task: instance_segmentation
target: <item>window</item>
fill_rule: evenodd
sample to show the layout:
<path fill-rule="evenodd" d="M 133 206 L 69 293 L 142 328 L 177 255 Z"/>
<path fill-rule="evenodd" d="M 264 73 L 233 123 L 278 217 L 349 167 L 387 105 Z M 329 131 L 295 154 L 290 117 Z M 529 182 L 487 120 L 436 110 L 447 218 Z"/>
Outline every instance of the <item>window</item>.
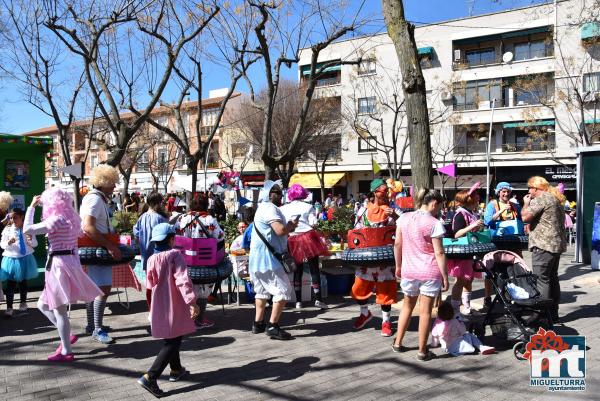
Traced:
<path fill-rule="evenodd" d="M 186 161 L 185 153 L 184 153 L 181 151 L 178 152 L 177 161 L 177 167 L 185 167 Z"/>
<path fill-rule="evenodd" d="M 58 175 L 58 162 L 56 157 L 53 157 L 50 159 L 49 174 L 52 177 L 57 177 Z"/>
<path fill-rule="evenodd" d="M 159 167 L 165 167 L 165 165 L 167 162 L 167 150 L 163 148 L 164 149 L 159 149 L 157 152 L 157 160 L 159 164 Z"/>
<path fill-rule="evenodd" d="M 484 49 L 468 50 L 465 54 L 465 60 L 468 65 L 472 66 L 489 64 L 497 62 L 496 57 L 496 52 L 494 48 L 486 48 Z"/>
<path fill-rule="evenodd" d="M 376 98 L 374 97 L 367 97 L 365 98 L 359 98 L 358 101 L 358 114 L 370 114 L 375 113 L 376 109 Z"/>
<path fill-rule="evenodd" d="M 98 165 L 98 156 L 96 155 L 91 155 L 90 158 L 90 168 L 92 169 Z"/>
<path fill-rule="evenodd" d="M 600 72 L 596 72 L 592 73 L 584 74 L 583 79 L 583 88 L 584 92 L 600 92 Z"/>
<path fill-rule="evenodd" d="M 502 85 L 501 80 L 483 80 L 479 81 L 470 81 L 462 84 L 454 89 L 454 110 L 471 110 L 481 108 L 490 108 L 492 99 L 496 99 L 496 107 L 501 107 L 502 103 Z"/>
<path fill-rule="evenodd" d="M 551 54 L 550 48 L 551 50 L 550 44 L 546 43 L 546 40 L 536 40 L 522 43 L 518 43 L 514 45 L 514 59 L 518 61 L 519 60 L 523 60 L 546 57 Z"/>
<path fill-rule="evenodd" d="M 233 143 L 232 145 L 231 143 L 231 148 L 232 154 L 234 158 L 244 158 L 248 150 L 249 149 L 247 144 L 245 143 Z"/>
<path fill-rule="evenodd" d="M 138 161 L 136 171 L 139 172 L 148 172 L 149 170 L 149 158 L 147 153 L 143 153 L 140 157 Z"/>
<path fill-rule="evenodd" d="M 542 126 L 538 127 L 534 126 L 523 127 L 505 130 L 503 145 L 503 150 L 506 152 L 518 152 L 541 151 L 551 150 L 555 148 L 555 135 L 553 126 Z"/>
<path fill-rule="evenodd" d="M 208 137 L 212 132 L 214 128 L 213 124 L 209 126 L 202 126 L 200 130 L 201 130 L 201 136 L 204 137 Z"/>
<path fill-rule="evenodd" d="M 376 72 L 376 60 L 374 59 L 364 59 L 366 60 L 361 60 L 358 67 L 358 75 L 362 75 L 375 74 Z"/>
<path fill-rule="evenodd" d="M 371 153 L 376 152 L 376 142 L 374 137 L 366 138 L 359 137 L 358 142 L 358 152 L 361 153 Z"/>

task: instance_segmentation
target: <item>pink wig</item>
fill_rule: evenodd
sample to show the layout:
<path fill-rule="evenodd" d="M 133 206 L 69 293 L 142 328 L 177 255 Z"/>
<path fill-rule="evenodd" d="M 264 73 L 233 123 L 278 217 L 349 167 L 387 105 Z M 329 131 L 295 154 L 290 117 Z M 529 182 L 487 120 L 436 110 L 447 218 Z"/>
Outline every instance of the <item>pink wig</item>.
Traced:
<path fill-rule="evenodd" d="M 287 196 L 290 202 L 291 201 L 298 200 L 302 200 L 308 197 L 309 193 L 305 188 L 298 184 L 294 184 L 288 188 L 287 192 Z"/>
<path fill-rule="evenodd" d="M 61 216 L 71 223 L 72 229 L 80 231 L 81 224 L 81 220 L 73 205 L 73 196 L 68 192 L 59 188 L 51 188 L 44 191 L 41 196 L 41 200 L 43 208 L 42 217 L 45 220 L 51 217 L 57 216 Z"/>

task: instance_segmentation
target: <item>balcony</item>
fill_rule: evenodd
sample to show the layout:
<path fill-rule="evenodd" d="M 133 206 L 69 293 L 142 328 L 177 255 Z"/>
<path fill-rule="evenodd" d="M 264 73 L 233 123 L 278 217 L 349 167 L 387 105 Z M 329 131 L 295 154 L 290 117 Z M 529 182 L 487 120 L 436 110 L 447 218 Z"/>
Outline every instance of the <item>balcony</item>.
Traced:
<path fill-rule="evenodd" d="M 499 34 L 455 40 L 453 44 L 453 69 L 457 70 L 501 64 L 505 62 L 515 62 L 549 57 L 553 57 L 554 53 L 552 33 L 553 26 L 545 26 Z"/>

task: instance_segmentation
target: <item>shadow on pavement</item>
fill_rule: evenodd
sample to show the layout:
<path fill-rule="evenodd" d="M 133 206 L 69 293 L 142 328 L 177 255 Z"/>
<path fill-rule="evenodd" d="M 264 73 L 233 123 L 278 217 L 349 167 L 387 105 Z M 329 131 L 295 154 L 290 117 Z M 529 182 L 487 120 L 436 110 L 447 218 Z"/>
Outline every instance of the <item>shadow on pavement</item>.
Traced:
<path fill-rule="evenodd" d="M 170 391 L 167 395 L 173 395 L 180 394 L 222 384 L 236 384 L 240 386 L 255 387 L 244 382 L 267 379 L 271 381 L 292 381 L 302 376 L 309 371 L 313 370 L 311 365 L 318 363 L 320 359 L 316 357 L 300 357 L 288 362 L 284 362 L 272 361 L 273 358 L 267 358 L 255 361 L 239 367 L 225 368 L 210 372 L 200 373 L 190 375 L 186 380 L 196 384 Z M 281 397 L 289 399 L 303 399 L 296 396 L 286 396 L 276 392 L 272 392 L 263 387 L 256 386 L 260 391 L 273 396 Z"/>

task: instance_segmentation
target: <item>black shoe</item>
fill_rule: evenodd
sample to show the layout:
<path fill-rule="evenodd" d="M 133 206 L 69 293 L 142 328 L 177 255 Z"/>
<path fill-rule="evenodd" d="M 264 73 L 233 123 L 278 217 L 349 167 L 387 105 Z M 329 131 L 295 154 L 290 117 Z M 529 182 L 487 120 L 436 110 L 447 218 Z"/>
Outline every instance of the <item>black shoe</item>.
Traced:
<path fill-rule="evenodd" d="M 278 324 L 270 324 L 269 328 L 266 330 L 266 334 L 272 339 L 283 340 L 288 340 L 292 338 L 291 334 L 280 328 Z"/>
<path fill-rule="evenodd" d="M 158 398 L 161 398 L 165 393 L 158 386 L 157 382 L 146 378 L 146 375 L 141 376 L 137 381 L 138 384 L 153 395 Z"/>
<path fill-rule="evenodd" d="M 253 334 L 257 334 L 265 332 L 266 326 L 265 322 L 254 322 L 252 326 L 252 332 Z"/>

